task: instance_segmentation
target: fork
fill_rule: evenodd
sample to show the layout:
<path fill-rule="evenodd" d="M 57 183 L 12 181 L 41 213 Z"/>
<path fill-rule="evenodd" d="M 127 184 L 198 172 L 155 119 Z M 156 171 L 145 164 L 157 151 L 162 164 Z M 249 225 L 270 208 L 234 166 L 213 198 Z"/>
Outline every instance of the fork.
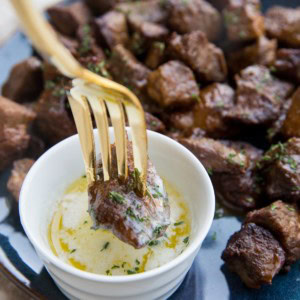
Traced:
<path fill-rule="evenodd" d="M 66 48 L 62 45 L 54 31 L 44 17 L 33 5 L 31 0 L 10 0 L 14 7 L 28 36 L 29 36 L 33 44 L 44 57 L 49 59 L 64 75 L 73 79 L 72 84 L 73 86 L 68 94 L 69 101 L 79 136 L 86 172 L 87 179 L 89 184 L 93 183 L 97 179 L 96 170 L 96 154 L 94 140 L 91 112 L 92 111 L 95 119 L 100 141 L 100 149 L 102 161 L 104 182 L 111 178 L 112 159 L 108 128 L 108 112 L 114 129 L 117 161 L 118 177 L 125 180 L 128 176 L 127 153 L 127 139 L 125 125 L 125 111 L 131 128 L 134 162 L 134 167 L 138 170 L 139 178 L 137 189 L 140 194 L 145 195 L 146 189 L 147 167 L 147 140 L 145 118 L 143 109 L 139 100 L 129 89 L 113 81 L 98 75 L 82 67 L 79 63 Z"/>

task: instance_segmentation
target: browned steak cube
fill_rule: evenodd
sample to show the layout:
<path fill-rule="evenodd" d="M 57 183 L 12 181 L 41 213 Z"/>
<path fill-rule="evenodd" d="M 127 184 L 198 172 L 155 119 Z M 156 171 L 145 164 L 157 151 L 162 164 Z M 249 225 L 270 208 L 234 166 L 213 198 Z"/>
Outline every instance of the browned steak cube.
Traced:
<path fill-rule="evenodd" d="M 148 50 L 145 62 L 146 66 L 153 70 L 158 68 L 164 61 L 165 59 L 165 43 L 161 42 L 153 42 Z"/>
<path fill-rule="evenodd" d="M 260 11 L 260 0 L 230 0 L 229 3 L 223 11 L 223 15 L 226 27 L 227 32 L 227 36 L 229 40 L 238 42 L 243 41 L 253 40 L 263 35 L 264 33 L 264 20 L 262 15 Z"/>
<path fill-rule="evenodd" d="M 27 148 L 29 143 L 30 137 L 28 133 L 28 128 L 31 122 L 35 119 L 36 115 L 33 111 L 15 102 L 0 96 L 0 171 L 1 171 L 12 163 L 15 159 L 19 159 Z"/>
<path fill-rule="evenodd" d="M 135 2 L 125 1 L 125 3 L 121 3 L 116 6 L 115 9 L 127 15 L 129 19 L 138 19 L 144 22 L 157 23 L 164 24 L 168 16 L 163 1 L 159 0 L 148 0 L 146 1 L 137 1 Z"/>
<path fill-rule="evenodd" d="M 117 165 L 115 151 L 115 146 L 112 147 L 112 179 L 106 181 L 98 180 L 89 186 L 89 212 L 93 220 L 95 229 L 100 228 L 108 229 L 122 241 L 138 249 L 146 246 L 149 242 L 162 236 L 170 223 L 170 209 L 169 200 L 164 188 L 162 180 L 157 173 L 156 169 L 150 161 L 148 162 L 147 183 L 148 193 L 142 197 L 136 193 L 136 189 L 139 179 L 139 175 L 134 168 L 133 156 L 131 144 L 129 142 L 128 153 L 128 177 L 125 183 L 120 183 L 117 174 Z"/>
<path fill-rule="evenodd" d="M 183 61 L 192 68 L 195 72 L 199 80 L 206 81 L 225 81 L 227 74 L 227 67 L 224 55 L 222 50 L 218 48 L 213 44 L 208 41 L 204 33 L 198 30 L 193 32 L 182 35 L 183 36 L 173 33 L 170 39 L 169 44 L 169 50 L 174 57 Z"/>
<path fill-rule="evenodd" d="M 261 196 L 261 189 L 259 183 L 256 182 L 256 175 L 252 170 L 248 169 L 244 174 L 215 173 L 212 173 L 212 180 L 216 195 L 216 197 L 221 203 L 230 208 L 234 210 L 240 210 L 247 211 L 256 208 Z"/>
<path fill-rule="evenodd" d="M 236 96 L 236 104 L 230 111 L 226 112 L 226 118 L 249 125 L 268 124 L 275 120 L 279 117 L 281 106 L 282 108 L 283 103 L 292 91 L 293 88 L 292 84 L 279 80 L 272 76 L 268 68 L 263 66 L 256 65 L 248 67 L 235 77 L 237 85 Z"/>
<path fill-rule="evenodd" d="M 298 88 L 292 97 L 292 102 L 290 108 L 288 109 L 286 117 L 284 121 L 283 126 L 281 131 L 285 137 L 300 137 L 300 88 Z"/>
<path fill-rule="evenodd" d="M 129 23 L 133 33 L 131 38 L 129 47 L 137 56 L 145 52 L 151 46 L 152 42 L 159 41 L 164 41 L 168 35 L 169 31 L 165 26 L 158 24 L 139 20 L 138 18 L 135 19 L 131 18 Z"/>
<path fill-rule="evenodd" d="M 279 200 L 266 207 L 248 213 L 246 218 L 245 223 L 254 223 L 267 229 L 274 235 L 281 244 L 286 253 L 286 264 L 291 264 L 300 258 L 300 216 L 298 211 L 296 205 L 287 204 Z"/>
<path fill-rule="evenodd" d="M 90 20 L 91 16 L 90 12 L 88 8 L 84 3 L 80 2 L 75 3 L 67 6 L 54 6 L 50 7 L 47 11 L 50 17 L 50 20 L 58 31 L 63 34 L 71 36 L 75 36 L 76 32 L 81 25 L 87 24 Z"/>
<path fill-rule="evenodd" d="M 168 22 L 169 26 L 174 30 L 182 34 L 191 32 L 197 30 L 199 30 L 206 34 L 207 38 L 211 41 L 216 40 L 220 34 L 221 26 L 221 17 L 219 13 L 212 5 L 207 2 L 203 0 L 191 0 L 187 1 L 177 0 L 167 0 L 167 8 L 169 13 Z"/>
<path fill-rule="evenodd" d="M 233 107 L 234 103 L 234 98 L 235 94 L 233 89 L 229 85 L 225 84 L 218 83 L 214 83 L 201 90 L 199 100 L 195 107 L 194 111 L 195 115 L 195 125 L 201 128 L 206 131 L 207 135 L 216 138 L 220 138 L 226 136 L 231 136 L 237 132 L 237 128 L 235 128 L 229 124 L 224 120 L 224 113 Z"/>
<path fill-rule="evenodd" d="M 300 49 L 280 49 L 277 51 L 277 55 L 276 60 L 274 64 L 274 72 L 283 78 L 288 78 L 291 80 L 297 82 L 295 83 L 300 83 Z"/>
<path fill-rule="evenodd" d="M 112 48 L 119 44 L 127 45 L 129 38 L 128 34 L 127 23 L 125 15 L 119 12 L 115 11 L 111 11 L 100 17 L 95 19 L 96 29 L 96 34 L 102 37 L 110 48 Z"/>
<path fill-rule="evenodd" d="M 199 98 L 199 89 L 193 73 L 190 68 L 189 68 L 179 61 L 172 60 L 162 65 L 156 70 L 150 73 L 148 80 L 148 87 L 147 87 L 149 96 L 163 107 L 178 106 L 188 106 L 195 103 L 195 99 Z"/>
<path fill-rule="evenodd" d="M 166 128 L 165 127 L 164 123 L 158 118 L 147 112 L 145 112 L 145 117 L 147 129 L 150 130 L 158 132 L 164 132 Z"/>
<path fill-rule="evenodd" d="M 133 54 L 122 45 L 118 44 L 113 50 L 109 62 L 109 70 L 113 78 L 118 82 L 126 86 L 134 92 L 139 97 L 143 96 L 146 88 L 148 76 L 150 72 L 148 68 L 146 67 L 135 58 Z"/>
<path fill-rule="evenodd" d="M 17 201 L 19 200 L 20 193 L 23 182 L 27 174 L 34 163 L 34 160 L 26 158 L 24 159 L 18 160 L 13 163 L 13 167 L 12 172 L 7 184 L 7 187 L 10 192 Z"/>
<path fill-rule="evenodd" d="M 45 84 L 45 88 L 38 101 L 36 109 L 37 115 L 36 126 L 39 133 L 48 144 L 52 145 L 76 133 L 76 129 L 66 94 L 66 92 L 70 87 L 70 80 L 62 76 L 54 69 L 51 66 L 45 65 L 44 70 Z"/>
<path fill-rule="evenodd" d="M 269 231 L 253 223 L 249 223 L 242 226 L 241 230 L 232 235 L 227 244 L 226 248 L 223 252 L 222 257 L 229 269 L 229 270 L 238 274 L 243 282 L 250 288 L 259 288 L 264 284 L 271 284 L 273 278 L 281 269 L 285 261 L 285 253 L 280 244 Z"/>
<path fill-rule="evenodd" d="M 251 45 L 235 51 L 228 53 L 228 64 L 230 69 L 233 73 L 237 73 L 248 66 L 256 64 L 261 65 L 269 66 L 274 63 L 276 57 L 277 41 L 274 39 L 270 40 L 264 36 L 260 36 L 255 43 Z"/>
<path fill-rule="evenodd" d="M 267 11 L 265 19 L 265 24 L 267 33 L 272 37 L 277 39 L 281 42 L 291 46 L 300 47 L 300 7 L 296 8 L 290 8 L 277 6 L 273 6 Z"/>
<path fill-rule="evenodd" d="M 233 148 L 225 145 L 221 142 L 208 138 L 192 138 L 186 138 L 180 139 L 180 143 L 189 149 L 201 162 L 207 170 L 211 173 L 221 173 L 240 174 L 244 173 L 249 166 L 249 160 L 247 156 L 239 151 L 237 151 Z"/>
<path fill-rule="evenodd" d="M 258 167 L 262 169 L 263 173 L 266 192 L 270 199 L 281 199 L 295 202 L 300 200 L 300 138 L 290 138 L 285 144 L 279 143 L 271 147 L 270 150 L 265 153 L 258 165 Z"/>
<path fill-rule="evenodd" d="M 43 86 L 43 82 L 41 64 L 40 60 L 34 57 L 29 58 L 24 60 L 14 66 L 11 70 L 9 76 L 7 80 L 4 84 L 2 90 L 3 96 L 15 101 L 20 102 L 26 102 L 31 101 L 36 99 L 42 90 Z"/>
<path fill-rule="evenodd" d="M 212 172 L 212 180 L 215 188 L 217 199 L 219 199 L 222 203 L 235 209 L 239 209 L 248 210 L 256 207 L 261 195 L 261 188 L 260 183 L 261 179 L 255 170 L 256 162 L 262 157 L 262 150 L 259 149 L 245 142 L 222 140 L 222 144 L 232 148 L 238 152 L 246 155 L 249 161 L 249 166 L 244 174 L 240 174 L 220 173 Z"/>

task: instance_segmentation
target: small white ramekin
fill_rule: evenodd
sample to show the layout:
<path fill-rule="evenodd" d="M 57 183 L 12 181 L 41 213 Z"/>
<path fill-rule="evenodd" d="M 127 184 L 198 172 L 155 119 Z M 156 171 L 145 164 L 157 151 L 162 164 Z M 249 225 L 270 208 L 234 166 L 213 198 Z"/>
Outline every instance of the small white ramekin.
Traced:
<path fill-rule="evenodd" d="M 166 299 L 178 288 L 191 266 L 212 223 L 215 206 L 214 192 L 210 179 L 203 166 L 193 154 L 177 142 L 156 132 L 148 131 L 149 157 L 156 167 L 159 174 L 173 185 L 184 196 L 191 210 L 192 228 L 189 244 L 185 251 L 172 261 L 156 269 L 139 274 L 127 276 L 111 276 L 99 275 L 79 270 L 65 263 L 55 256 L 48 245 L 47 231 L 53 208 L 69 184 L 84 174 L 84 166 L 82 158 L 78 135 L 73 136 L 59 143 L 43 154 L 33 166 L 25 179 L 20 196 L 19 210 L 22 224 L 27 235 L 50 274 L 62 292 L 71 299 L 81 299 L 88 300 L 103 299 L 107 300 L 114 299 L 142 300 Z M 114 139 L 112 127 L 110 129 L 111 143 Z M 95 140 L 98 148 L 98 135 L 95 130 Z M 130 140 L 130 129 L 128 129 L 129 138 Z"/>

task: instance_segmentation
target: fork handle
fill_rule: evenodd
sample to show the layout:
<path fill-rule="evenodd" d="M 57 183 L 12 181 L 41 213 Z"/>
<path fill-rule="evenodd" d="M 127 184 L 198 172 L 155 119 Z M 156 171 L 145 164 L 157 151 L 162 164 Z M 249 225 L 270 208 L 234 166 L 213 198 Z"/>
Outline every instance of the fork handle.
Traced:
<path fill-rule="evenodd" d="M 10 0 L 27 34 L 32 41 L 34 46 L 44 55 L 49 58 L 52 63 L 65 75 L 72 78 L 78 77 L 81 78 L 83 73 L 83 69 L 73 56 L 71 54 L 68 49 L 66 49 L 58 39 L 56 34 L 49 24 L 40 12 L 34 6 L 31 0 Z"/>

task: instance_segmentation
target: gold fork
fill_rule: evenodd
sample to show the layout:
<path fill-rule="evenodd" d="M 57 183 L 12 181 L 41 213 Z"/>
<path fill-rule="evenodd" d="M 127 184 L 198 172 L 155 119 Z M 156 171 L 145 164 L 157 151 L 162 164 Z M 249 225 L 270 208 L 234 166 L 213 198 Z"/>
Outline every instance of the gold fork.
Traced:
<path fill-rule="evenodd" d="M 65 47 L 59 41 L 56 34 L 40 12 L 35 8 L 30 0 L 11 0 L 12 3 L 18 15 L 27 34 L 31 39 L 34 45 L 42 55 L 46 56 L 63 74 L 71 78 L 75 78 L 73 81 L 73 86 L 68 97 L 76 125 L 79 136 L 86 170 L 87 178 L 89 184 L 96 180 L 96 157 L 91 112 L 92 111 L 94 115 L 99 134 L 100 145 L 100 149 L 103 165 L 104 181 L 109 180 L 111 176 L 111 152 L 108 129 L 108 125 L 107 110 L 108 110 L 114 130 L 117 159 L 118 174 L 120 178 L 126 179 L 128 175 L 127 158 L 127 140 L 125 126 L 125 120 L 124 107 L 126 112 L 131 129 L 134 161 L 134 167 L 140 172 L 140 178 L 138 187 L 138 191 L 144 195 L 146 190 L 147 164 L 147 140 L 145 118 L 143 109 L 137 97 L 127 88 L 106 78 L 100 76 L 82 67 Z"/>

